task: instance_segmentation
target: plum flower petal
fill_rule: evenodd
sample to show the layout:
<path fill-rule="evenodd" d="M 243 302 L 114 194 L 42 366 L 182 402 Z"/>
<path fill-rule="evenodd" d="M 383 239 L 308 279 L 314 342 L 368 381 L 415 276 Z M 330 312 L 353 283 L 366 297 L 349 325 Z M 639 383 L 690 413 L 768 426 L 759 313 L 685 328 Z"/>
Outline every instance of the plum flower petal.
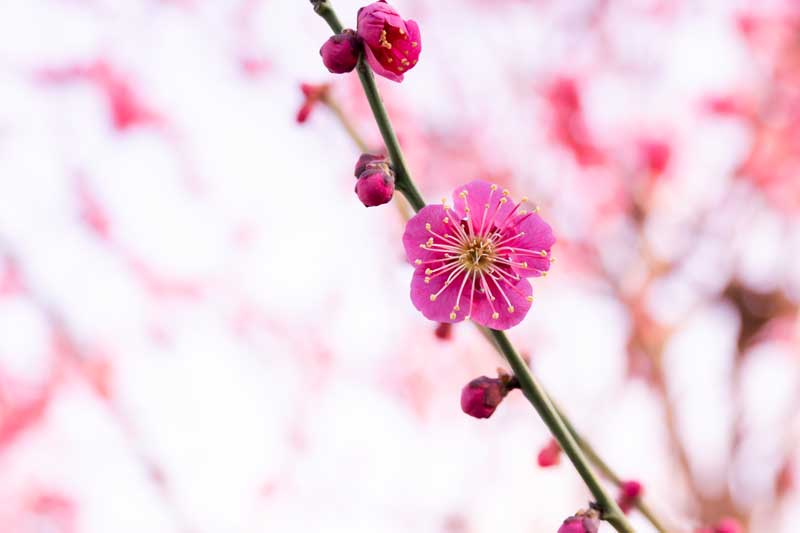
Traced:
<path fill-rule="evenodd" d="M 423 261 L 437 259 L 441 253 L 419 245 L 428 242 L 431 237 L 431 230 L 441 235 L 447 234 L 449 227 L 443 221 L 448 218 L 445 209 L 440 205 L 428 205 L 423 208 L 412 218 L 408 222 L 404 231 L 403 240 L 407 258 L 410 263 L 420 267 Z M 430 231 L 426 228 L 427 223 L 431 225 Z"/>
<path fill-rule="evenodd" d="M 446 277 L 440 276 L 429 279 L 424 269 L 416 269 L 413 275 L 411 285 L 411 300 L 414 305 L 424 316 L 430 320 L 442 323 L 453 323 L 461 321 L 465 318 L 453 314 L 453 308 L 457 306 L 456 301 L 458 294 L 458 287 L 451 284 L 445 287 Z M 430 299 L 431 294 L 438 294 L 434 301 Z"/>
<path fill-rule="evenodd" d="M 505 287 L 500 283 L 494 283 L 491 279 L 487 283 L 489 288 L 484 291 L 494 293 L 494 301 L 490 298 L 482 298 L 475 305 L 472 315 L 472 320 L 483 326 L 499 330 L 508 329 L 520 323 L 530 309 L 533 298 L 531 284 L 525 279 L 520 279 L 512 286 Z"/>
<path fill-rule="evenodd" d="M 486 222 L 493 215 L 496 222 L 504 221 L 511 212 L 513 207 L 507 202 L 499 203 L 498 201 L 502 196 L 502 192 L 495 186 L 485 181 L 477 180 L 456 189 L 453 194 L 454 210 L 462 218 L 471 213 L 476 227 L 480 226 L 482 219 Z"/>
<path fill-rule="evenodd" d="M 408 222 L 403 238 L 407 258 L 415 267 L 411 285 L 411 301 L 425 317 L 443 323 L 459 322 L 469 318 L 482 325 L 495 329 L 507 329 L 520 323 L 531 307 L 532 287 L 525 277 L 537 276 L 549 270 L 549 253 L 554 241 L 552 230 L 538 215 L 524 212 L 521 207 L 525 202 L 512 203 L 508 191 L 483 181 L 476 181 L 458 188 L 454 193 L 455 205 L 427 206 Z"/>
<path fill-rule="evenodd" d="M 515 271 L 525 277 L 537 277 L 545 274 L 550 269 L 551 259 L 550 250 L 555 242 L 555 237 L 549 225 L 543 221 L 537 213 L 532 212 L 522 215 L 516 215 L 510 225 L 523 234 L 510 244 L 519 251 L 513 254 L 513 258 L 519 265 L 515 267 Z"/>

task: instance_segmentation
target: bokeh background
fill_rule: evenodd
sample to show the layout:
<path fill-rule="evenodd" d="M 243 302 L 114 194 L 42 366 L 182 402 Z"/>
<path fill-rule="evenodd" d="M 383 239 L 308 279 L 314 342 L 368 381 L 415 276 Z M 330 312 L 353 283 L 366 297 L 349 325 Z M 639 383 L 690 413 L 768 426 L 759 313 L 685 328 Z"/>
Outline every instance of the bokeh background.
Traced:
<path fill-rule="evenodd" d="M 335 103 L 376 152 L 381 142 L 355 75 L 328 75 L 317 52 L 330 31 L 305 0 L 5 0 L 0 3 L 0 532 L 16 533 L 487 532 L 550 532 L 591 498 L 568 462 L 542 469 L 536 462 L 549 434 L 519 393 L 510 395 L 490 420 L 473 420 L 459 410 L 460 388 L 478 374 L 492 375 L 501 360 L 466 323 L 440 333 L 413 308 L 407 295 L 411 274 L 400 244 L 403 218 L 393 206 L 365 209 L 353 194 L 352 167 L 359 152 L 328 104 Z M 800 496 L 795 481 L 800 423 L 800 13 L 793 2 L 626 0 L 396 0 L 395 7 L 422 27 L 422 59 L 401 84 L 381 80 L 380 86 L 420 189 L 430 201 L 475 178 L 489 179 L 537 203 L 558 237 L 551 274 L 534 282 L 535 306 L 510 335 L 577 426 L 624 479 L 637 479 L 671 531 L 689 532 L 734 516 L 748 532 L 794 533 L 800 520 Z M 358 1 L 338 0 L 333 4 L 346 26 L 354 27 Z M 635 511 L 636 531 L 654 531 Z"/>

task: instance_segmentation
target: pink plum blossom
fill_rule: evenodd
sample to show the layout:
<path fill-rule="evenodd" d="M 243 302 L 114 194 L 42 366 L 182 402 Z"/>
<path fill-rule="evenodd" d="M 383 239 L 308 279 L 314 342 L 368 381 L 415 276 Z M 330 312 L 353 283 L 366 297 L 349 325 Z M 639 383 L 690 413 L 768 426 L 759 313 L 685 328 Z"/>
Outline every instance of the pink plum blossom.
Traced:
<path fill-rule="evenodd" d="M 403 73 L 416 65 L 421 49 L 421 37 L 417 23 L 412 20 L 403 20 L 399 14 L 383 0 L 380 0 L 360 9 L 358 15 L 357 32 L 365 44 L 364 49 L 367 61 L 374 72 L 391 80 L 399 82 L 403 81 Z"/>
<path fill-rule="evenodd" d="M 415 267 L 411 285 L 411 298 L 414 306 L 432 321 L 454 323 L 469 318 L 486 327 L 503 330 L 517 325 L 527 313 L 533 299 L 531 286 L 526 278 L 545 275 L 551 263 L 550 249 L 556 240 L 551 229 L 534 211 L 525 210 L 526 198 L 518 203 L 511 201 L 508 190 L 499 190 L 497 185 L 478 180 L 457 188 L 453 195 L 454 205 L 429 205 L 420 210 L 407 224 L 403 238 L 407 258 Z"/>

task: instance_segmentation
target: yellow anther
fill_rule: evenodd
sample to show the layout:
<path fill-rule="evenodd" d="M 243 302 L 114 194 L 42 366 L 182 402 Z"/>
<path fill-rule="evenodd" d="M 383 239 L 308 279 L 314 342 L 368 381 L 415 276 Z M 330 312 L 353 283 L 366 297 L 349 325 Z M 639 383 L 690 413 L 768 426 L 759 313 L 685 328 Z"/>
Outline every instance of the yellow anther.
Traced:
<path fill-rule="evenodd" d="M 416 41 L 412 41 L 411 45 L 412 47 L 416 47 L 418 46 L 418 42 Z"/>
<path fill-rule="evenodd" d="M 547 277 L 548 273 L 547 271 L 540 271 L 541 276 L 543 277 Z"/>
<path fill-rule="evenodd" d="M 431 280 L 431 278 L 426 276 L 424 279 L 424 283 L 429 284 Z"/>
<path fill-rule="evenodd" d="M 445 224 L 449 224 L 449 217 L 445 217 L 443 220 L 444 225 Z"/>
<path fill-rule="evenodd" d="M 527 262 L 523 262 L 522 264 L 523 268 L 528 268 L 528 264 Z"/>
<path fill-rule="evenodd" d="M 426 223 L 425 226 L 426 230 L 431 230 L 431 225 L 430 223 Z"/>
<path fill-rule="evenodd" d="M 456 314 L 455 312 L 451 312 L 449 316 L 451 320 L 455 320 L 456 318 Z"/>
<path fill-rule="evenodd" d="M 487 203 L 484 205 L 485 209 L 489 209 L 490 205 L 491 204 Z"/>
<path fill-rule="evenodd" d="M 412 65 L 416 65 L 418 61 L 418 59 L 417 61 L 416 59 L 412 61 Z"/>
<path fill-rule="evenodd" d="M 527 214 L 527 210 L 523 209 L 520 209 L 519 212 L 520 215 L 524 215 Z"/>
<path fill-rule="evenodd" d="M 497 319 L 499 318 L 499 313 L 495 312 L 492 314 L 492 318 L 496 320 Z"/>
<path fill-rule="evenodd" d="M 533 302 L 534 299 L 533 296 L 527 296 L 526 299 L 529 302 Z"/>
<path fill-rule="evenodd" d="M 431 268 L 427 268 L 425 271 L 426 276 L 427 275 L 431 275 L 433 271 L 432 270 Z"/>
<path fill-rule="evenodd" d="M 432 302 L 436 300 L 437 296 L 435 293 L 430 295 L 430 301 L 432 301 Z"/>
<path fill-rule="evenodd" d="M 379 38 L 379 42 L 380 46 L 385 48 L 387 49 L 391 49 L 392 47 L 391 43 L 388 43 L 386 30 L 382 30 L 380 35 Z"/>
<path fill-rule="evenodd" d="M 538 213 L 540 211 L 540 207 L 539 206 L 535 206 L 533 210 L 533 213 Z"/>
<path fill-rule="evenodd" d="M 387 57 L 387 62 L 390 63 L 394 62 L 393 61 L 393 60 L 390 56 L 388 59 Z"/>
<path fill-rule="evenodd" d="M 507 308 L 509 313 L 513 313 L 515 309 L 514 306 L 510 306 Z"/>
<path fill-rule="evenodd" d="M 453 308 L 454 311 L 460 311 L 460 306 L 456 305 Z"/>
<path fill-rule="evenodd" d="M 523 196 L 521 199 L 521 203 L 525 203 L 528 202 L 528 198 L 527 196 Z"/>
<path fill-rule="evenodd" d="M 493 191 L 496 191 L 498 188 L 499 187 L 495 184 L 491 184 L 490 188 L 492 192 Z"/>
<path fill-rule="evenodd" d="M 502 192 L 503 196 L 508 196 L 510 193 L 508 189 L 504 189 Z"/>
<path fill-rule="evenodd" d="M 504 204 L 509 200 L 505 197 L 502 197 L 500 200 L 500 204 Z"/>
<path fill-rule="evenodd" d="M 416 259 L 415 262 L 416 265 L 418 265 L 422 264 L 422 260 L 420 259 Z"/>
<path fill-rule="evenodd" d="M 466 198 L 468 194 L 467 190 L 462 190 L 459 194 L 460 197 L 462 198 Z"/>

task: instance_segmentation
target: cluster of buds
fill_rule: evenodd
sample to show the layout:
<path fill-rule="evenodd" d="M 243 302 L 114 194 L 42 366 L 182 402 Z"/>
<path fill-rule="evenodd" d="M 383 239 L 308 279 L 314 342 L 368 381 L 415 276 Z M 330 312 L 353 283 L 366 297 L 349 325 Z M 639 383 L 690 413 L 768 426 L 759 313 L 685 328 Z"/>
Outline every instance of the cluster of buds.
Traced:
<path fill-rule="evenodd" d="M 398 82 L 403 81 L 403 73 L 417 64 L 421 49 L 421 38 L 418 26 L 413 20 L 405 20 L 390 6 L 384 0 L 380 0 L 358 10 L 357 30 L 346 29 L 328 39 L 320 49 L 323 62 L 331 73 L 344 73 L 353 71 L 363 50 L 367 62 L 376 74 Z"/>
<path fill-rule="evenodd" d="M 582 511 L 566 519 L 556 533 L 597 533 L 599 526 L 599 513 L 593 509 L 586 511 Z"/>
<path fill-rule="evenodd" d="M 357 179 L 355 191 L 361 202 L 367 207 L 372 207 L 388 203 L 393 197 L 395 181 L 395 174 L 386 156 L 366 154 L 362 154 L 356 164 L 354 173 Z"/>
<path fill-rule="evenodd" d="M 477 418 L 489 418 L 511 389 L 519 388 L 519 383 L 517 379 L 506 372 L 502 369 L 498 369 L 498 378 L 483 376 L 473 379 L 462 389 L 461 398 L 461 407 L 464 413 Z"/>

